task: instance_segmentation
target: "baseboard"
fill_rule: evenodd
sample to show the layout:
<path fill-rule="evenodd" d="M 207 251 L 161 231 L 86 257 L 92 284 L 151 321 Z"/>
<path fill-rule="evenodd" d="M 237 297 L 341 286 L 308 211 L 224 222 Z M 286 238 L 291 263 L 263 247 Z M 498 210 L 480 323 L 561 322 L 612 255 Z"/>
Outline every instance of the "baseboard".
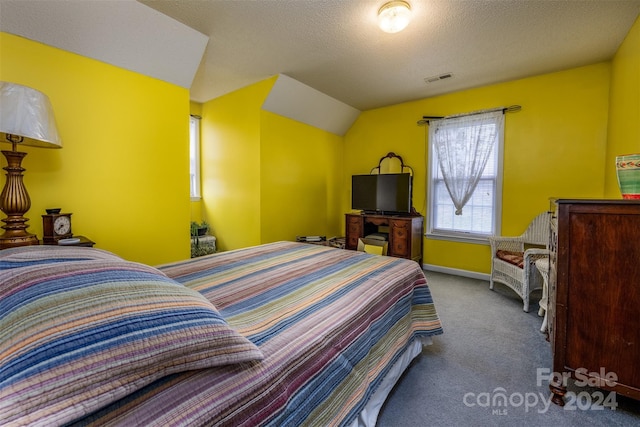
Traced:
<path fill-rule="evenodd" d="M 428 264 L 423 264 L 422 268 L 427 271 L 431 271 L 460 276 L 476 279 L 487 281 L 491 280 L 489 274 L 459 269 Z"/>

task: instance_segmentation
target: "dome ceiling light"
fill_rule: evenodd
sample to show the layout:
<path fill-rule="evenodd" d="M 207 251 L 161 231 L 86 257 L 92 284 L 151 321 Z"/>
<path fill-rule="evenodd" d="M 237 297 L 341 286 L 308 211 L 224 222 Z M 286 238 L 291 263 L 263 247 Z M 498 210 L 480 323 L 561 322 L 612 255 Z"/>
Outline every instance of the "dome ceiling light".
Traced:
<path fill-rule="evenodd" d="M 409 3 L 399 0 L 397 1 L 391 1 L 383 5 L 378 12 L 378 26 L 384 31 L 388 33 L 396 33 L 402 31 L 409 23 L 411 19 L 411 9 Z"/>

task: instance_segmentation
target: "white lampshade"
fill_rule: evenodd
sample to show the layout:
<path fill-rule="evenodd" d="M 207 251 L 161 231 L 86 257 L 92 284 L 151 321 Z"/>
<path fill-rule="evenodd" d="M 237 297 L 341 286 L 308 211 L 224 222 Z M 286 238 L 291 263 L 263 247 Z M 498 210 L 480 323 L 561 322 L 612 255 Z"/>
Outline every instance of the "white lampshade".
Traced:
<path fill-rule="evenodd" d="M 403 30 L 409 23 L 411 19 L 411 12 L 410 5 L 404 1 L 391 1 L 381 7 L 378 12 L 378 26 L 384 31 L 388 33 L 395 33 Z"/>
<path fill-rule="evenodd" d="M 62 148 L 62 142 L 58 134 L 53 110 L 48 97 L 39 91 L 26 86 L 8 82 L 0 82 L 0 142 L 13 143 L 15 138 L 10 140 L 6 135 L 11 135 L 22 138 L 19 144 L 50 148 Z"/>

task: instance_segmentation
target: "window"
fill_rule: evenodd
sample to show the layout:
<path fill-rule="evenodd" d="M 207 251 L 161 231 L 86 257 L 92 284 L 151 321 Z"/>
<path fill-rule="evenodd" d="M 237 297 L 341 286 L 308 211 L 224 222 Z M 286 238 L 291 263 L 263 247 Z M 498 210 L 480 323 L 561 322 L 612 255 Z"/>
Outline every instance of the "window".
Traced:
<path fill-rule="evenodd" d="M 503 114 L 501 110 L 497 112 L 459 116 L 431 122 L 429 128 L 428 148 L 427 205 L 428 212 L 427 235 L 433 238 L 479 243 L 486 240 L 488 236 L 499 234 L 502 185 L 502 160 L 504 124 Z M 448 189 L 454 194 L 458 206 L 457 208 Z"/>
<path fill-rule="evenodd" d="M 200 117 L 196 116 L 190 116 L 190 195 L 192 200 L 199 200 L 201 196 L 200 185 Z"/>

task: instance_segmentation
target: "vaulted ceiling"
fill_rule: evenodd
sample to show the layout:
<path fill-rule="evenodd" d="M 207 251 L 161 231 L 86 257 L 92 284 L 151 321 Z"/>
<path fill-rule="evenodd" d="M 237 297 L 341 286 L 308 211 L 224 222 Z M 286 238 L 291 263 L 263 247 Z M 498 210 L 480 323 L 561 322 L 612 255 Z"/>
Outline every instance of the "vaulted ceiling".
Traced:
<path fill-rule="evenodd" d="M 277 74 L 283 74 L 359 110 L 364 110 L 474 87 L 610 60 L 640 13 L 640 0 L 409 0 L 413 14 L 412 21 L 404 31 L 394 34 L 383 33 L 376 25 L 376 14 L 386 0 L 198 0 L 113 0 L 93 1 L 71 0 L 0 0 L 0 29 L 88 56 L 188 87 L 193 100 L 203 102 Z M 436 77 L 451 73 L 452 78 L 440 79 Z"/>

